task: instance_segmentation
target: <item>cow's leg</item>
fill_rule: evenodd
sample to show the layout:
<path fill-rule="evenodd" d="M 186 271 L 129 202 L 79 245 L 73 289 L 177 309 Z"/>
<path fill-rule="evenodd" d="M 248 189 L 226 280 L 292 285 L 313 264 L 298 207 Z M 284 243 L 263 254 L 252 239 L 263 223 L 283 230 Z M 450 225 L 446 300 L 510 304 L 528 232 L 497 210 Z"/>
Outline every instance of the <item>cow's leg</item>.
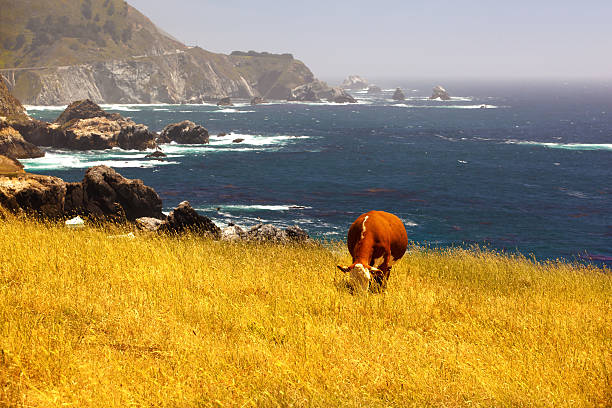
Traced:
<path fill-rule="evenodd" d="M 381 274 L 381 280 L 380 284 L 382 289 L 385 289 L 387 284 L 388 279 L 390 275 L 391 270 L 393 261 L 393 259 L 389 251 L 384 254 L 383 262 L 379 267 L 382 273 Z"/>

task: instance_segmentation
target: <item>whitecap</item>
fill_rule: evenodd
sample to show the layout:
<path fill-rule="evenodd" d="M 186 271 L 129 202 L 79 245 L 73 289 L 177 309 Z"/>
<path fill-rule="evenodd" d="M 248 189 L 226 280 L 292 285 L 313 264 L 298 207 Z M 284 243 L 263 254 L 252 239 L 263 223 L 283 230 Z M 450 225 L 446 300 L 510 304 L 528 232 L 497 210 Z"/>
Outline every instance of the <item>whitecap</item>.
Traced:
<path fill-rule="evenodd" d="M 612 144 L 597 144 L 575 143 L 562 143 L 542 142 L 528 141 L 508 140 L 503 143 L 509 144 L 528 145 L 540 146 L 557 149 L 576 150 L 603 150 L 605 151 L 612 150 Z"/>
<path fill-rule="evenodd" d="M 54 106 L 48 105 L 50 106 L 30 105 L 23 105 L 27 112 L 28 111 L 62 111 L 66 109 L 68 105 L 62 105 Z"/>
<path fill-rule="evenodd" d="M 55 151 L 47 151 L 44 157 L 31 159 L 24 159 L 20 160 L 24 166 L 25 170 L 31 171 L 50 170 L 77 168 L 86 168 L 98 165 L 105 165 L 116 168 L 151 168 L 162 165 L 180 164 L 178 162 L 170 161 L 162 161 L 145 159 L 141 151 L 139 155 L 134 155 L 124 154 L 109 154 L 110 150 L 105 151 L 87 152 Z M 118 158 L 123 160 L 113 160 L 113 158 Z"/>
<path fill-rule="evenodd" d="M 256 211 L 284 211 L 297 210 L 310 209 L 312 208 L 307 206 L 289 205 L 249 205 L 231 204 L 226 205 L 222 205 L 215 207 L 211 207 L 199 208 L 195 209 L 201 211 L 206 211 L 217 210 L 219 207 L 219 214 L 227 216 L 234 217 L 231 213 L 227 213 L 222 211 L 243 211 L 247 212 Z"/>

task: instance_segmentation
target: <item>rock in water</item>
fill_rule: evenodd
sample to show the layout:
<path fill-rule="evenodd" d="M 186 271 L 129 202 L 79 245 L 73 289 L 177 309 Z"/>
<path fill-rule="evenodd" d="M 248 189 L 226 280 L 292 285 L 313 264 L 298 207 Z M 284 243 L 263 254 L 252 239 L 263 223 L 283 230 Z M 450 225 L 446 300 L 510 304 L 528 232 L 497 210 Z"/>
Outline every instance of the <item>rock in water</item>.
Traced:
<path fill-rule="evenodd" d="M 381 91 L 383 90 L 379 87 L 375 85 L 371 85 L 367 90 L 367 93 L 370 94 L 375 94 L 383 92 Z"/>
<path fill-rule="evenodd" d="M 233 140 L 232 139 L 232 143 L 240 143 L 244 141 L 244 139 L 242 138 L 237 138 Z"/>
<path fill-rule="evenodd" d="M 167 223 L 160 227 L 159 231 L 177 232 L 192 231 L 209 235 L 216 239 L 221 239 L 221 229 L 217 226 L 208 217 L 198 214 L 190 205 L 189 201 L 183 201 L 170 213 L 167 219 Z"/>
<path fill-rule="evenodd" d="M 168 156 L 160 150 L 156 150 L 156 151 L 152 153 L 145 156 L 145 158 L 147 158 L 159 160 L 164 160 L 162 159 Z"/>
<path fill-rule="evenodd" d="M 368 81 L 361 77 L 357 75 L 350 75 L 344 81 L 341 85 L 342 88 L 352 90 L 359 90 L 367 88 L 369 85 Z"/>
<path fill-rule="evenodd" d="M 315 102 L 319 102 L 322 100 L 326 100 L 337 103 L 354 103 L 358 102 L 354 98 L 341 88 L 331 88 L 324 82 L 316 80 L 314 82 L 297 87 L 291 91 L 288 101 Z"/>
<path fill-rule="evenodd" d="M 35 158 L 44 156 L 44 152 L 42 151 L 36 146 L 26 141 L 19 132 L 2 120 L 0 120 L 0 154 L 14 159 Z"/>
<path fill-rule="evenodd" d="M 258 96 L 251 98 L 251 105 L 256 105 L 266 103 L 268 102 L 263 98 Z"/>
<path fill-rule="evenodd" d="M 132 149 L 143 150 L 156 147 L 155 134 L 149 131 L 145 125 L 135 123 L 129 119 L 124 118 L 116 113 L 107 113 L 91 100 L 80 100 L 72 103 L 56 120 L 54 124 L 49 127 L 57 132 L 61 132 L 65 134 L 64 138 L 58 138 L 56 134 L 53 139 L 47 142 L 38 141 L 42 145 L 81 150 L 98 150 L 119 147 L 125 149 Z M 52 131 L 46 132 L 52 135 Z"/>
<path fill-rule="evenodd" d="M 140 179 L 131 180 L 125 178 L 110 167 L 101 165 L 89 168 L 86 173 L 82 183 L 83 193 L 83 205 L 87 213 L 94 216 L 103 217 L 109 216 L 119 218 L 126 218 L 131 221 L 143 217 L 164 218 L 162 211 L 162 201 L 156 192 L 150 187 L 144 185 Z"/>
<path fill-rule="evenodd" d="M 223 97 L 225 98 L 221 98 L 217 103 L 217 106 L 233 106 L 232 102 L 230 97 Z"/>
<path fill-rule="evenodd" d="M 392 99 L 396 101 L 403 101 L 405 100 L 405 96 L 401 89 L 397 87 L 393 95 Z"/>
<path fill-rule="evenodd" d="M 432 91 L 432 94 L 429 99 L 431 99 L 450 100 L 451 98 L 448 93 L 442 86 L 438 85 L 439 86 L 434 87 Z"/>
<path fill-rule="evenodd" d="M 181 122 L 168 125 L 163 129 L 158 139 L 158 143 L 166 143 L 175 142 L 181 144 L 205 144 L 209 143 L 209 133 L 205 128 L 190 121 L 186 120 Z"/>
<path fill-rule="evenodd" d="M 117 120 L 123 118 L 118 114 L 112 114 L 105 112 L 99 105 L 88 99 L 73 102 L 64 110 L 54 122 L 60 125 L 65 125 L 70 122 L 82 119 L 101 118 L 107 118 Z"/>

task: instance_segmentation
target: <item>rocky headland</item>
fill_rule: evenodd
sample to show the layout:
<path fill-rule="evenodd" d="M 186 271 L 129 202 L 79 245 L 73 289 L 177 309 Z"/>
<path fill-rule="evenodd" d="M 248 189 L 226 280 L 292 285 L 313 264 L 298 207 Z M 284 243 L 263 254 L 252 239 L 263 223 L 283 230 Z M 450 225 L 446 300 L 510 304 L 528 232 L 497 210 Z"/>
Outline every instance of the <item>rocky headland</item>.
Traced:
<path fill-rule="evenodd" d="M 89 99 L 97 103 L 198 103 L 215 101 L 225 97 L 250 99 L 256 97 L 283 101 L 295 87 L 311 82 L 315 79 L 309 68 L 291 55 L 251 51 L 247 52 L 235 51 L 229 55 L 213 53 L 196 46 L 187 46 L 161 30 L 137 10 L 122 0 L 94 0 L 67 2 L 60 0 L 48 0 L 44 2 L 19 1 L 3 4 L 0 16 L 0 27 L 7 27 L 0 43 L 0 74 L 6 78 L 10 88 L 23 103 L 37 105 L 64 105 L 76 100 Z"/>

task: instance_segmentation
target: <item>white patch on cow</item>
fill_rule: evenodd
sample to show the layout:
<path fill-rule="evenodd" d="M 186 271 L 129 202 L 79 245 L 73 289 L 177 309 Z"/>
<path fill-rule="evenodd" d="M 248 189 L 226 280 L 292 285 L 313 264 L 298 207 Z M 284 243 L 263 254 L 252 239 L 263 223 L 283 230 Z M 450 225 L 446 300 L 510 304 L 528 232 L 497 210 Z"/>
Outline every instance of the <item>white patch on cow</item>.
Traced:
<path fill-rule="evenodd" d="M 366 224 L 365 226 L 367 219 L 368 221 L 369 216 L 366 216 L 362 224 L 362 230 L 361 234 L 360 239 L 364 239 L 364 235 L 366 231 Z"/>
<path fill-rule="evenodd" d="M 371 276 L 369 270 L 361 264 L 356 264 L 354 268 L 351 269 L 350 274 L 350 283 L 353 288 L 362 290 L 364 292 L 368 290 L 370 282 Z"/>

